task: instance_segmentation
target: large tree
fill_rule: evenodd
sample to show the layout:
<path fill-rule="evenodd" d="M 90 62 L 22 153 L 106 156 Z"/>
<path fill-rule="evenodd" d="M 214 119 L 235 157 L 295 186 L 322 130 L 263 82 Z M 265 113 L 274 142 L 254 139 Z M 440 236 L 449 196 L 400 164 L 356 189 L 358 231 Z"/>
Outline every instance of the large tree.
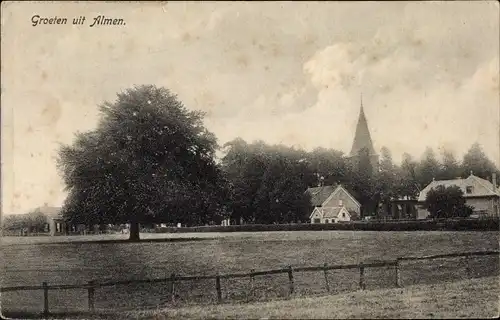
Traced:
<path fill-rule="evenodd" d="M 443 180 L 454 179 L 460 176 L 460 165 L 456 159 L 453 152 L 450 150 L 443 148 L 441 151 L 442 161 L 441 165 L 441 169 L 438 175 L 437 179 Z"/>
<path fill-rule="evenodd" d="M 349 174 L 350 180 L 347 186 L 351 188 L 358 196 L 358 201 L 362 204 L 361 213 L 361 218 L 370 215 L 372 215 L 377 212 L 380 201 L 380 192 L 377 191 L 376 184 L 376 176 L 377 172 L 373 166 L 368 149 L 367 148 L 363 148 L 358 151 L 358 156 L 352 159 L 349 168 Z"/>
<path fill-rule="evenodd" d="M 389 149 L 385 147 L 381 147 L 381 160 L 380 162 L 379 171 L 375 173 L 374 186 L 375 190 L 374 191 L 378 196 L 380 202 L 381 212 L 388 212 L 390 204 L 391 199 L 398 196 L 398 191 L 396 187 L 397 183 L 397 168 L 394 164 L 392 159 L 392 155 Z"/>
<path fill-rule="evenodd" d="M 416 198 L 418 195 L 422 187 L 418 182 L 416 175 L 416 171 L 417 163 L 409 153 L 403 153 L 401 165 L 397 170 L 397 178 L 395 186 L 396 192 L 398 196 L 403 197 Z"/>
<path fill-rule="evenodd" d="M 463 193 L 460 187 L 453 185 L 447 187 L 440 185 L 428 192 L 424 204 L 426 208 L 430 213 L 430 218 L 440 218 L 463 217 L 468 217 L 472 212 L 472 207 L 467 206 L 465 198 L 463 197 Z"/>
<path fill-rule="evenodd" d="M 309 162 L 304 151 L 280 145 L 268 145 L 260 141 L 249 144 L 238 138 L 225 144 L 225 155 L 222 160 L 223 167 L 231 184 L 232 189 L 231 214 L 234 222 L 238 223 L 242 220 L 252 223 L 286 223 L 296 221 L 304 221 L 308 213 L 310 201 L 304 194 L 305 189 L 314 182 L 314 177 L 309 167 Z"/>
<path fill-rule="evenodd" d="M 101 117 L 95 130 L 84 133 L 78 133 L 72 145 L 62 145 L 59 154 L 58 165 L 69 193 L 63 207 L 63 213 L 68 220 L 85 224 L 116 223 L 130 223 L 130 240 L 139 240 L 139 223 L 164 222 L 177 221 L 196 224 L 216 219 L 223 214 L 227 191 L 225 180 L 213 157 L 217 146 L 215 136 L 203 126 L 203 113 L 186 109 L 176 96 L 166 89 L 149 85 L 136 87 L 118 94 L 116 101 L 112 103 L 107 102 L 100 106 Z"/>
<path fill-rule="evenodd" d="M 497 173 L 497 175 L 500 173 L 494 163 L 487 157 L 479 143 L 474 143 L 463 157 L 462 166 L 462 175 L 466 177 L 472 172 L 475 175 L 482 178 L 487 179 L 491 177 L 492 173 Z"/>
<path fill-rule="evenodd" d="M 441 169 L 441 166 L 437 158 L 433 149 L 428 146 L 424 152 L 424 153 L 420 162 L 416 168 L 416 177 L 420 185 L 425 187 L 427 185 L 434 179 L 437 179 Z"/>
<path fill-rule="evenodd" d="M 344 183 L 348 182 L 348 166 L 342 152 L 333 149 L 317 148 L 306 155 L 306 157 L 310 170 L 319 176 L 324 178 L 324 185 L 334 185 L 338 183 Z"/>

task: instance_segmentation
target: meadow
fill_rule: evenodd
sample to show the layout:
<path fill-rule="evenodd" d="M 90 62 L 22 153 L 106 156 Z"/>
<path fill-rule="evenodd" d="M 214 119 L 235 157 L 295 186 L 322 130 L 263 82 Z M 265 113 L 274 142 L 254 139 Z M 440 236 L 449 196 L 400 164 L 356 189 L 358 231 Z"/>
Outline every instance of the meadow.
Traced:
<path fill-rule="evenodd" d="M 499 235 L 498 231 L 464 232 L 421 231 L 405 232 L 340 231 L 292 231 L 294 232 L 163 234 L 141 234 L 142 239 L 187 238 L 186 241 L 129 243 L 125 242 L 100 243 L 93 240 L 126 239 L 127 235 L 107 235 L 95 236 L 2 238 L 2 275 L 1 286 L 40 285 L 43 280 L 51 284 L 85 284 L 90 280 L 103 281 L 168 277 L 173 273 L 180 275 L 209 275 L 281 268 L 290 265 L 296 267 L 329 264 L 355 264 L 363 261 L 392 260 L 398 257 L 460 252 L 499 250 Z M 463 261 L 457 258 L 428 261 L 407 262 L 402 267 L 403 286 L 486 276 L 498 274 L 499 265 L 498 256 L 474 258 L 470 262 L 471 274 L 467 275 Z M 121 285 L 96 289 L 96 310 L 130 310 L 172 307 L 168 283 Z M 240 302 L 288 298 L 288 279 L 286 274 L 256 277 L 254 290 L 251 294 L 249 279 L 232 279 L 221 281 L 224 302 Z M 215 283 L 211 280 L 181 283 L 176 289 L 177 295 L 175 306 L 216 302 Z M 43 308 L 43 291 L 3 292 L 1 299 L 4 315 L 14 312 L 40 312 Z M 60 291 L 49 291 L 50 312 L 67 312 L 87 309 L 87 291 L 83 289 Z M 325 295 L 324 275 L 320 272 L 295 273 L 296 290 L 293 296 Z M 335 270 L 328 274 L 332 294 L 358 290 L 359 270 Z M 365 272 L 367 290 L 394 287 L 394 270 L 387 268 L 368 268 Z M 194 242 L 192 238 L 203 238 Z"/>
<path fill-rule="evenodd" d="M 498 277 L 484 277 L 481 278 L 427 285 L 417 285 L 401 289 L 385 289 L 353 292 L 346 294 L 342 294 L 319 297 L 308 297 L 279 301 L 249 303 L 242 305 L 227 304 L 207 306 L 194 306 L 172 309 L 165 309 L 129 312 L 122 314 L 120 318 L 141 319 L 297 319 L 453 319 L 483 319 L 499 317 L 498 294 L 499 286 Z"/>

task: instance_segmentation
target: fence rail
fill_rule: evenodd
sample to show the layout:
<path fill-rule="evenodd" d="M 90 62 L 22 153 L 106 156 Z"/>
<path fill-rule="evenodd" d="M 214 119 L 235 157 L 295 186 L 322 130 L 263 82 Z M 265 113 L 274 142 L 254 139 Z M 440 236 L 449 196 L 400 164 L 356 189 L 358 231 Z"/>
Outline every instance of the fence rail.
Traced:
<path fill-rule="evenodd" d="M 492 255 L 499 254 L 499 251 L 483 251 L 479 252 L 476 252 L 458 253 L 442 254 L 425 256 L 415 257 L 404 257 L 398 259 L 400 260 L 428 260 L 444 258 L 457 257 L 479 256 Z"/>
<path fill-rule="evenodd" d="M 181 281 L 204 280 L 214 280 L 218 303 L 222 303 L 222 294 L 221 279 L 244 278 L 249 278 L 253 289 L 254 277 L 275 274 L 288 274 L 288 286 L 290 295 L 294 293 L 294 272 L 324 272 L 325 289 L 330 293 L 330 284 L 328 280 L 328 271 L 332 270 L 353 269 L 359 269 L 359 289 L 365 290 L 365 283 L 364 274 L 366 268 L 390 267 L 394 267 L 395 272 L 394 283 L 396 287 L 402 287 L 401 274 L 401 261 L 429 260 L 458 257 L 462 257 L 469 258 L 475 256 L 480 256 L 499 255 L 500 251 L 481 251 L 479 252 L 472 252 L 441 254 L 435 255 L 401 257 L 394 260 L 380 261 L 356 264 L 338 265 L 329 265 L 326 263 L 321 266 L 317 266 L 295 267 L 289 266 L 285 268 L 259 271 L 252 270 L 247 273 L 240 273 L 209 275 L 181 276 L 173 274 L 167 278 L 145 279 L 136 279 L 117 281 L 110 281 L 100 282 L 92 280 L 84 284 L 62 284 L 50 285 L 44 281 L 41 286 L 22 286 L 4 287 L 0 288 L 0 292 L 24 291 L 29 290 L 44 290 L 44 314 L 49 314 L 48 295 L 48 290 L 88 289 L 88 307 L 89 311 L 94 311 L 95 301 L 95 289 L 102 287 L 121 285 L 151 283 L 169 283 L 172 302 L 175 300 L 176 292 L 175 283 Z"/>

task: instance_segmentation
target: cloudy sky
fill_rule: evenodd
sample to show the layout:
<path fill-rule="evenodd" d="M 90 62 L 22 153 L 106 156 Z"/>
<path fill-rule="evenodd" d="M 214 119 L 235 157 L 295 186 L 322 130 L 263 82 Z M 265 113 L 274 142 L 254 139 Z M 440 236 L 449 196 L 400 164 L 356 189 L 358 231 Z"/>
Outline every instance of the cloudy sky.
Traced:
<path fill-rule="evenodd" d="M 20 213 L 43 204 L 61 205 L 64 199 L 63 185 L 55 167 L 55 158 L 60 143 L 71 143 L 74 132 L 94 129 L 98 118 L 97 106 L 104 101 L 114 99 L 117 92 L 137 84 L 154 84 L 171 89 L 190 108 L 207 111 L 206 126 L 217 135 L 221 144 L 239 136 L 248 141 L 261 139 L 269 143 L 282 143 L 310 149 L 321 146 L 349 152 L 359 111 L 361 91 L 369 126 L 376 149 L 387 146 L 397 161 L 405 151 L 419 158 L 426 146 L 453 149 L 459 158 L 473 142 L 479 142 L 491 159 L 500 165 L 499 116 L 499 7 L 498 2 L 478 2 L 408 3 L 383 2 L 261 3 L 106 3 L 2 4 L 1 82 L 2 126 L 2 208 L 5 213 Z M 68 25 L 41 25 L 33 27 L 30 21 L 33 15 L 50 18 L 55 16 L 68 18 Z M 97 15 L 125 19 L 127 25 L 88 27 Z M 85 25 L 71 25 L 73 17 L 86 16 Z"/>

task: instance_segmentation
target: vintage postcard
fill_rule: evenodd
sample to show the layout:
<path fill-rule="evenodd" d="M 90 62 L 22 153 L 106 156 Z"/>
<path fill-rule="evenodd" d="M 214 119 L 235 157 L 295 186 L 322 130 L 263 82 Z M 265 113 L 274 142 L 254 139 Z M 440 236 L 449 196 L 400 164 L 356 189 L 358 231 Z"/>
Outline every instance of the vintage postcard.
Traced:
<path fill-rule="evenodd" d="M 1 8 L 1 209 L 0 307 L 3 318 L 18 319 L 207 319 L 491 318 L 499 315 L 500 112 L 499 59 L 499 5 L 497 1 L 389 2 L 190 2 L 135 2 L 3 1 Z"/>

